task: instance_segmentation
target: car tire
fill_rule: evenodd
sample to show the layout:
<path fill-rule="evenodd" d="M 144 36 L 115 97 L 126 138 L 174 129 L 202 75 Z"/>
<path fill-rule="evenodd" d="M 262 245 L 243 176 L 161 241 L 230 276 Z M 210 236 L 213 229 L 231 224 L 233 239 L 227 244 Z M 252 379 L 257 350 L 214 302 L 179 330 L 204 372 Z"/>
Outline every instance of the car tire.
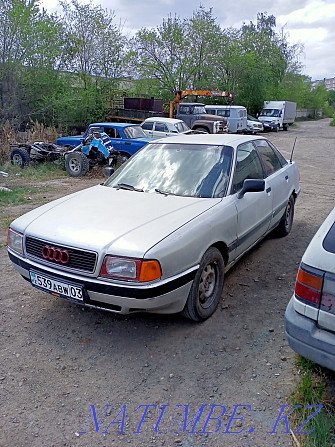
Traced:
<path fill-rule="evenodd" d="M 225 267 L 223 258 L 219 250 L 215 247 L 211 247 L 206 252 L 202 258 L 199 268 L 196 274 L 184 308 L 182 312 L 183 316 L 194 321 L 203 321 L 210 317 L 216 309 L 220 300 L 222 292 L 224 280 L 224 269 Z"/>
<path fill-rule="evenodd" d="M 11 163 L 19 166 L 22 168 L 29 165 L 30 161 L 30 156 L 27 150 L 20 148 L 17 148 L 13 149 L 10 155 Z"/>
<path fill-rule="evenodd" d="M 283 129 L 284 131 L 288 131 L 288 126 L 289 128 L 288 124 L 283 124 Z"/>
<path fill-rule="evenodd" d="M 66 169 L 69 174 L 74 177 L 77 177 L 85 175 L 89 169 L 89 163 L 88 159 L 84 153 L 80 152 L 73 152 L 66 155 L 65 162 Z"/>
<path fill-rule="evenodd" d="M 279 132 L 280 128 L 279 123 L 277 126 L 276 124 L 275 131 L 275 132 Z"/>
<path fill-rule="evenodd" d="M 118 158 L 119 163 L 122 164 L 128 160 L 131 156 L 131 155 L 125 152 L 120 152 L 120 154 Z"/>
<path fill-rule="evenodd" d="M 279 237 L 283 237 L 288 235 L 290 232 L 292 227 L 294 215 L 294 197 L 291 195 L 285 209 L 285 211 L 276 229 L 276 232 Z"/>

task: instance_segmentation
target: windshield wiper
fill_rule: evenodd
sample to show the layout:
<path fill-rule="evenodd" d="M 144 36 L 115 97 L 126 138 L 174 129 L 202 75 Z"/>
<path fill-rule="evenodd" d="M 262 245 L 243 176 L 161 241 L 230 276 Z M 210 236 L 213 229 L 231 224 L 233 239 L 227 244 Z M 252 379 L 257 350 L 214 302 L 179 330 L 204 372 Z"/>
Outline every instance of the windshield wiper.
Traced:
<path fill-rule="evenodd" d="M 179 195 L 171 192 L 163 191 L 157 188 L 155 188 L 155 192 L 157 192 L 158 193 L 166 196 L 171 195 L 177 196 Z"/>
<path fill-rule="evenodd" d="M 121 189 L 133 191 L 140 192 L 144 192 L 144 190 L 142 189 L 137 188 L 132 185 L 131 185 L 124 183 L 120 183 L 116 185 L 117 190 L 118 189 Z"/>

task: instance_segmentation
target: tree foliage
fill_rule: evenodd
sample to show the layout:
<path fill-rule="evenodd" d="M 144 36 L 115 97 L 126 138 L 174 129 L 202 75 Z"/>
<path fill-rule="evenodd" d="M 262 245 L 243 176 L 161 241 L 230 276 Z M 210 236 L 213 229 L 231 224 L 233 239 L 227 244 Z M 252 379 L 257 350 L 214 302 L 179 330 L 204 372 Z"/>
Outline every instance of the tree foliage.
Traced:
<path fill-rule="evenodd" d="M 256 21 L 243 24 L 240 28 L 221 28 L 211 9 L 200 6 L 187 18 L 170 15 L 154 28 L 142 28 L 130 39 L 126 38 L 114 12 L 103 8 L 89 0 L 85 3 L 79 0 L 59 0 L 62 11 L 59 15 L 51 15 L 39 7 L 38 0 L 0 0 L 0 125 L 7 120 L 21 128 L 31 120 L 64 127 L 76 124 L 84 126 L 89 122 L 107 118 L 112 92 L 125 89 L 128 95 L 150 96 L 170 101 L 177 90 L 190 89 L 213 90 L 227 90 L 235 93 L 235 103 L 245 105 L 253 115 L 260 110 L 265 99 L 284 99 L 297 102 L 299 107 L 312 107 L 317 108 L 327 100 L 330 104 L 335 101 L 320 88 L 312 90 L 310 79 L 301 75 L 300 55 L 302 48 L 298 45 L 289 45 L 287 32 L 276 32 L 276 17 L 258 12 Z M 223 102 L 223 98 L 212 98 L 213 102 Z"/>
<path fill-rule="evenodd" d="M 45 11 L 40 11 L 35 0 L 2 0 L 2 8 L 0 16 L 0 69 L 1 77 L 0 100 L 0 122 L 3 123 L 7 120 L 19 125 L 30 116 L 42 117 L 48 106 L 45 99 L 51 89 L 57 89 L 57 74 L 55 70 L 57 63 L 62 51 L 61 27 L 54 16 L 47 15 Z"/>

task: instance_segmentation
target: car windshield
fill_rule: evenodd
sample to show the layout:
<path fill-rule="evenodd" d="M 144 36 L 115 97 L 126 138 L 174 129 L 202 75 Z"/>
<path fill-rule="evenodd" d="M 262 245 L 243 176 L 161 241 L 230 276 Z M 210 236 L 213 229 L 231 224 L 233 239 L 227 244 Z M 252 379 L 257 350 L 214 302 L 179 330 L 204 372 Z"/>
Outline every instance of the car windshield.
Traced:
<path fill-rule="evenodd" d="M 280 110 L 276 109 L 263 109 L 261 113 L 262 116 L 277 117 L 281 116 L 280 115 Z"/>
<path fill-rule="evenodd" d="M 116 188 L 124 188 L 124 184 L 130 190 L 172 195 L 208 198 L 225 196 L 232 162 L 233 149 L 228 146 L 221 146 L 165 143 L 153 143 L 146 146 L 112 175 L 104 185 Z"/>
<path fill-rule="evenodd" d="M 207 113 L 205 107 L 206 106 L 195 106 L 193 112 L 193 114 L 205 114 Z"/>
<path fill-rule="evenodd" d="M 187 123 L 185 123 L 181 121 L 182 122 L 178 122 L 175 124 L 175 128 L 176 127 L 178 132 L 180 133 L 189 131 L 191 129 L 185 124 Z"/>
<path fill-rule="evenodd" d="M 147 136 L 144 132 L 140 125 L 132 125 L 134 126 L 129 126 L 124 128 L 124 133 L 126 137 L 126 138 L 130 139 L 143 138 L 147 138 Z"/>
<path fill-rule="evenodd" d="M 247 119 L 253 121 L 258 121 L 258 119 L 250 115 L 247 115 Z"/>

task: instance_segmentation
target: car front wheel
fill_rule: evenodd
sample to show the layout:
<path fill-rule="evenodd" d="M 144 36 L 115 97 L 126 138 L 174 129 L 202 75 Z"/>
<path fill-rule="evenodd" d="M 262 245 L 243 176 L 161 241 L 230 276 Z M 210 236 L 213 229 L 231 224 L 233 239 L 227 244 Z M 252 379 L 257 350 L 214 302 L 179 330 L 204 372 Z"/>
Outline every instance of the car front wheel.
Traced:
<path fill-rule="evenodd" d="M 66 170 L 71 176 L 76 177 L 82 176 L 86 174 L 89 169 L 89 163 L 88 159 L 84 153 L 80 152 L 72 152 L 67 155 L 65 159 Z"/>
<path fill-rule="evenodd" d="M 206 252 L 201 260 L 200 265 L 193 282 L 186 304 L 182 313 L 184 317 L 188 318 L 195 321 L 203 321 L 212 315 L 216 309 L 220 300 L 222 292 L 224 280 L 224 260 L 219 250 L 214 247 L 210 247 Z"/>

